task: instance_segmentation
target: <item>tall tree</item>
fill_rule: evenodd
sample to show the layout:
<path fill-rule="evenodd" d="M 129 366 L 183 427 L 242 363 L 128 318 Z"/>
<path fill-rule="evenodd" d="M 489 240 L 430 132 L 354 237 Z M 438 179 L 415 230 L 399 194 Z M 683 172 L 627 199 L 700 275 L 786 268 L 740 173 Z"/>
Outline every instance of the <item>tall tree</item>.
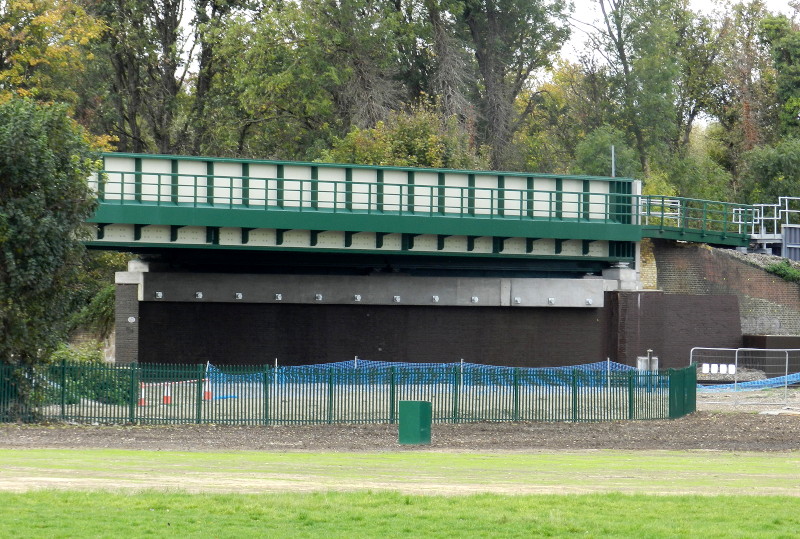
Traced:
<path fill-rule="evenodd" d="M 185 8 L 182 0 L 98 0 L 93 6 L 97 14 L 107 22 L 110 30 L 105 33 L 102 46 L 97 49 L 97 54 L 104 56 L 108 63 L 109 98 L 113 100 L 116 112 L 114 125 L 107 128 L 119 139 L 119 149 L 125 151 L 170 153 L 176 149 L 178 137 L 176 118 L 179 112 L 179 100 L 184 93 L 188 68 L 187 61 L 192 51 L 180 23 Z"/>
<path fill-rule="evenodd" d="M 83 131 L 69 116 L 64 105 L 37 105 L 28 100 L 13 99 L 0 105 L 0 192 L 0 360 L 23 366 L 33 365 L 45 359 L 65 335 L 73 306 L 71 286 L 78 277 L 83 248 L 79 240 L 79 231 L 93 210 L 94 198 L 86 180 L 97 164 Z"/>
<path fill-rule="evenodd" d="M 78 3 L 62 0 L 7 0 L 0 3 L 0 100 L 6 100 L 15 95 L 46 101 L 59 100 L 74 103 L 79 99 L 74 89 L 76 76 L 83 68 L 89 52 L 88 46 L 92 40 L 97 39 L 103 29 L 103 24 L 88 14 Z"/>
<path fill-rule="evenodd" d="M 550 67 L 554 56 L 569 36 L 569 29 L 566 23 L 566 4 L 561 0 L 463 0 L 455 14 L 461 26 L 467 47 L 474 52 L 479 72 L 479 107 L 482 123 L 483 141 L 491 147 L 493 168 L 503 168 L 507 161 L 507 150 L 521 119 L 529 115 L 534 106 L 534 102 L 529 102 L 520 110 L 515 110 L 515 103 L 523 90 L 530 87 L 532 74 L 538 69 Z"/>
<path fill-rule="evenodd" d="M 591 38 L 595 47 L 605 58 L 611 70 L 619 96 L 622 119 L 632 136 L 644 173 L 650 173 L 652 155 L 674 139 L 674 104 L 676 100 L 674 82 L 679 73 L 678 62 L 675 56 L 675 30 L 670 16 L 674 0 L 598 0 L 602 15 L 601 28 Z"/>
<path fill-rule="evenodd" d="M 800 137 L 800 29 L 796 26 L 785 16 L 763 18 L 760 26 L 763 39 L 770 47 L 776 72 L 777 94 L 779 109 L 779 118 L 781 133 L 787 136 Z"/>
<path fill-rule="evenodd" d="M 735 4 L 725 16 L 725 24 L 729 30 L 723 37 L 720 48 L 719 64 L 722 72 L 721 82 L 712 90 L 713 97 L 710 102 L 710 116 L 718 122 L 719 128 L 709 130 L 710 136 L 717 140 L 724 151 L 718 153 L 715 158 L 725 169 L 731 172 L 733 180 L 732 187 L 734 196 L 739 193 L 743 154 L 759 145 L 771 143 L 777 134 L 777 115 L 775 81 L 776 74 L 771 60 L 769 47 L 762 38 L 760 30 L 760 21 L 769 15 L 762 0 L 752 0 Z"/>

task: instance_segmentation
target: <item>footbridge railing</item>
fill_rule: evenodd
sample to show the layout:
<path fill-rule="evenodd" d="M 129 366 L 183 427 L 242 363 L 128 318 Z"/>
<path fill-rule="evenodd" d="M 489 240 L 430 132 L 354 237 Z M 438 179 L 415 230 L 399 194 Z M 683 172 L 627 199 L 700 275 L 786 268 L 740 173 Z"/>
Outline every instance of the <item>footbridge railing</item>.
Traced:
<path fill-rule="evenodd" d="M 432 234 L 440 237 L 459 236 L 527 239 L 527 252 L 532 253 L 531 243 L 539 239 L 627 242 L 639 241 L 642 237 L 658 237 L 745 246 L 751 232 L 753 209 L 749 206 L 673 197 L 640 196 L 636 180 L 621 178 L 365 166 L 124 154 L 104 154 L 104 168 L 92 181 L 101 202 L 92 222 L 98 224 L 98 239 L 102 239 L 104 226 L 114 223 L 127 223 L 139 228 L 152 225 L 173 227 L 170 241 L 175 241 L 179 227 L 194 226 L 240 228 L 244 244 L 248 231 L 257 229 L 365 232 L 380 234 Z"/>

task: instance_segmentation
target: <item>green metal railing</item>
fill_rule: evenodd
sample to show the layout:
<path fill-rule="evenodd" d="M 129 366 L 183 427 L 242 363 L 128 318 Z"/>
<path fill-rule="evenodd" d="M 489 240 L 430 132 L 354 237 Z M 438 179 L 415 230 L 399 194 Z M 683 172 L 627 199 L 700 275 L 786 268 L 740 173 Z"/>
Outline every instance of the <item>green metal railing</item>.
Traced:
<path fill-rule="evenodd" d="M 656 372 L 622 371 L 589 371 L 577 369 L 507 369 L 492 371 L 474 368 L 392 367 L 388 369 L 319 370 L 314 372 L 289 373 L 283 369 L 247 366 L 225 366 L 224 375 L 207 373 L 205 365 L 138 365 L 122 366 L 62 363 L 25 370 L 0 364 L 0 420 L 50 420 L 109 423 L 216 423 L 239 424 L 395 423 L 400 400 L 422 400 L 432 402 L 433 422 L 505 421 L 596 421 L 673 418 L 695 411 L 696 370 L 692 368 Z"/>
<path fill-rule="evenodd" d="M 654 196 L 642 196 L 640 205 L 641 223 L 644 237 L 659 237 L 700 242 L 747 245 L 753 232 L 755 213 L 754 207 L 750 205 L 676 197 Z"/>
<path fill-rule="evenodd" d="M 121 155 L 139 164 L 130 170 L 105 169 L 93 181 L 100 204 L 93 222 L 222 227 L 271 228 L 311 227 L 315 229 L 436 234 L 466 234 L 501 237 L 514 234 L 542 237 L 559 233 L 591 240 L 637 241 L 643 236 L 732 245 L 747 245 L 756 215 L 753 206 L 678 197 L 632 195 L 630 180 L 588 177 L 565 177 L 574 182 L 581 178 L 584 191 L 563 190 L 564 177 L 463 171 L 291 163 L 270 164 L 276 169 L 268 176 L 250 176 L 250 162 L 194 159 L 203 171 L 179 172 L 178 162 L 193 162 L 191 158 L 174 158 L 169 171 L 142 170 L 142 160 L 159 162 L 159 156 Z M 310 178 L 288 177 L 284 169 L 307 168 Z M 215 173 L 214 163 L 237 165 L 239 172 Z M 386 171 L 402 172 L 404 180 L 392 182 L 383 178 Z M 341 169 L 343 177 L 319 177 L 326 168 Z M 366 171 L 376 176 L 367 182 L 354 180 L 354 173 Z M 475 179 L 490 175 L 496 185 L 482 185 Z M 536 230 L 509 226 L 513 222 L 538 226 Z M 439 176 L 436 182 L 421 183 L 420 176 Z M 580 226 L 580 230 L 565 229 L 563 225 Z M 558 223 L 559 229 L 546 228 L 550 223 Z"/>

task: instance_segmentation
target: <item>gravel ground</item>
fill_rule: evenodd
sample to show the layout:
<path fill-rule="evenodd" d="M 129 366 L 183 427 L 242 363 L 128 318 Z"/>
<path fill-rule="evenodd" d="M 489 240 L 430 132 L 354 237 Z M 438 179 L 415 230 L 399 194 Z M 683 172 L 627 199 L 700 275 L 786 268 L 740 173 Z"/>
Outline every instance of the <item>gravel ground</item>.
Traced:
<path fill-rule="evenodd" d="M 501 423 L 433 424 L 431 449 L 446 451 L 547 451 L 563 449 L 673 450 L 784 451 L 800 450 L 800 414 L 765 415 L 756 413 L 705 411 L 676 420 L 628 421 L 596 423 Z M 251 450 L 264 451 L 390 451 L 413 449 L 415 446 L 400 446 L 397 442 L 397 426 L 381 424 L 345 425 L 273 426 L 178 425 L 174 426 L 86 426 L 59 424 L 40 425 L 0 424 L 0 448 L 107 448 L 140 450 L 205 451 Z"/>

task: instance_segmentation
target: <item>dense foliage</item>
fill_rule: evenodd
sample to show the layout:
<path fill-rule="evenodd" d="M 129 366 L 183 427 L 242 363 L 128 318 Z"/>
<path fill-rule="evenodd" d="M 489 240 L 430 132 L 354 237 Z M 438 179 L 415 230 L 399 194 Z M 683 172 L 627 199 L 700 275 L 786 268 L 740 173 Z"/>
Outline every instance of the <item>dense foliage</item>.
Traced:
<path fill-rule="evenodd" d="M 768 11 L 762 0 L 743 0 L 700 13 L 683 0 L 596 0 L 594 17 L 562 0 L 299 0 L 291 3 L 278 0 L 149 0 L 115 1 L 11 0 L 0 6 L 0 101 L 16 95 L 68 102 L 74 117 L 96 137 L 113 137 L 118 150 L 246 157 L 525 170 L 535 172 L 611 174 L 610 146 L 615 146 L 616 174 L 644 178 L 646 191 L 659 190 L 678 195 L 758 202 L 790 191 L 794 183 L 793 157 L 800 127 L 800 29 L 795 19 Z M 567 49 L 583 42 L 576 56 Z M 569 36 L 577 26 L 584 37 Z"/>
<path fill-rule="evenodd" d="M 12 99 L 0 105 L 0 246 L 0 360 L 23 366 L 39 363 L 58 345 L 67 330 L 71 314 L 75 308 L 74 288 L 79 276 L 83 251 L 78 233 L 93 209 L 95 201 L 86 181 L 96 164 L 83 130 L 68 117 L 66 107 L 61 105 L 38 105 L 26 99 Z"/>

